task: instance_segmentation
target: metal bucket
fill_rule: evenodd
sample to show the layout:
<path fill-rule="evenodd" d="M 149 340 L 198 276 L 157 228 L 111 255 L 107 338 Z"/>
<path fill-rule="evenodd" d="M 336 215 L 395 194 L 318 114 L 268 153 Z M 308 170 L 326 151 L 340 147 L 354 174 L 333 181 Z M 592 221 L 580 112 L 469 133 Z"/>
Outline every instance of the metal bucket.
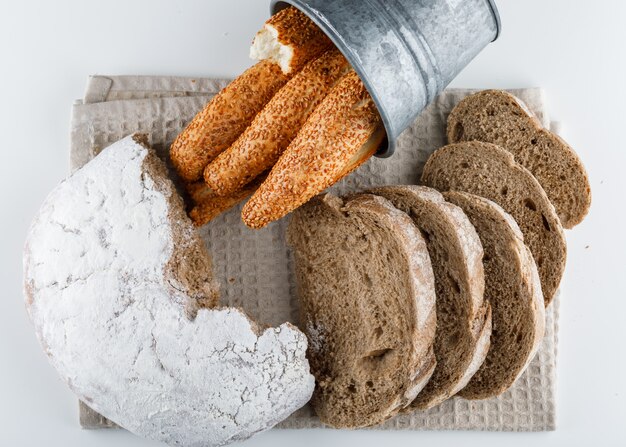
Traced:
<path fill-rule="evenodd" d="M 310 17 L 327 34 L 356 70 L 377 105 L 387 132 L 387 146 L 382 148 L 376 156 L 388 157 L 393 154 L 398 137 L 415 119 L 420 113 L 486 45 L 498 37 L 500 26 L 499 16 L 493 0 L 273 0 L 271 6 L 272 14 L 292 4 Z"/>

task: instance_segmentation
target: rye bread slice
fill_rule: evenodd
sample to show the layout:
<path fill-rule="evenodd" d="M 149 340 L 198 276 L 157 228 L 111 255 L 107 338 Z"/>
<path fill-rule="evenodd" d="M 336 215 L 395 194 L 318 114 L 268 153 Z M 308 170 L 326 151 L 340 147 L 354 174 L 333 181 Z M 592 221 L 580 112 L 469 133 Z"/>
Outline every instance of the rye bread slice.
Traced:
<path fill-rule="evenodd" d="M 483 399 L 498 396 L 511 387 L 523 372 L 534 356 L 544 335 L 545 323 L 545 309 L 538 271 L 529 249 L 524 245 L 522 233 L 514 219 L 498 205 L 487 199 L 471 194 L 455 191 L 443 193 L 446 200 L 462 208 L 476 229 L 484 250 L 483 262 L 485 274 L 485 299 L 490 303 L 492 311 L 492 324 L 491 345 L 485 360 L 479 369 L 459 395 L 468 399 Z"/>
<path fill-rule="evenodd" d="M 437 327 L 434 348 L 437 364 L 431 379 L 412 404 L 411 408 L 427 409 L 439 404 L 455 394 L 465 386 L 484 360 L 488 350 L 491 330 L 490 306 L 483 300 L 484 278 L 482 261 L 483 251 L 478 235 L 468 219 L 460 208 L 445 201 L 442 195 L 433 189 L 421 186 L 391 186 L 371 190 L 374 194 L 387 198 L 394 206 L 408 214 L 424 236 L 433 267 L 436 289 Z"/>
<path fill-rule="evenodd" d="M 295 212 L 289 226 L 287 237 L 295 255 L 298 292 L 301 305 L 301 326 L 309 338 L 308 358 L 317 384 L 311 403 L 323 423 L 338 428 L 358 428 L 380 423 L 396 414 L 413 400 L 431 376 L 435 363 L 432 347 L 436 326 L 434 278 L 425 242 L 410 218 L 382 198 L 370 195 L 361 195 L 345 200 L 329 194 L 317 197 Z"/>
<path fill-rule="evenodd" d="M 486 90 L 467 97 L 454 108 L 448 119 L 447 134 L 449 143 L 477 140 L 496 144 L 512 153 L 515 160 L 529 170 L 537 179 L 554 205 L 564 228 L 571 228 L 581 222 L 589 210 L 591 199 L 590 185 L 584 166 L 576 153 L 564 140 L 543 127 L 522 101 L 507 92 L 496 90 Z"/>
<path fill-rule="evenodd" d="M 465 142 L 442 147 L 432 154 L 427 161 L 421 179 L 424 184 L 442 191 L 455 190 L 467 192 L 481 196 L 496 202 L 516 220 L 538 267 L 546 307 L 551 302 L 562 278 L 566 260 L 566 243 L 560 221 L 553 206 L 545 192 L 533 175 L 525 168 L 516 162 L 510 153 L 494 144 L 478 142 Z"/>

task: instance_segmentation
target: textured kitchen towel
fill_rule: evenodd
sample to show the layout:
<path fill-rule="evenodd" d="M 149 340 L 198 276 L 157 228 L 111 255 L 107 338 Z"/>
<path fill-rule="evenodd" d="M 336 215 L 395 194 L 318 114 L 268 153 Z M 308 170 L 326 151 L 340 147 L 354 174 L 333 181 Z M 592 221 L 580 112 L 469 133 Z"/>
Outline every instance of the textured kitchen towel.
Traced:
<path fill-rule="evenodd" d="M 90 78 L 83 100 L 77 101 L 73 108 L 70 162 L 72 170 L 77 169 L 108 145 L 133 132 L 147 132 L 151 143 L 162 157 L 167 161 L 167 148 L 174 138 L 211 97 L 227 84 L 227 80 L 133 76 L 113 77 L 95 76 Z M 295 293 L 295 281 L 293 260 L 284 238 L 288 217 L 259 231 L 249 230 L 240 222 L 240 205 L 199 230 L 213 257 L 215 273 L 220 282 L 222 304 L 241 307 L 259 322 L 274 326 L 286 321 L 298 324 L 298 303 Z M 398 416 L 375 429 L 540 431 L 555 429 L 555 375 L 557 323 L 559 299 L 555 299 L 547 312 L 546 334 L 539 352 L 525 373 L 509 391 L 497 398 L 481 401 L 470 401 L 454 398 L 428 411 Z M 439 96 L 401 137 L 395 155 L 387 159 L 373 159 L 331 189 L 340 194 L 380 185 L 417 183 L 428 155 L 445 143 L 445 127 L 447 116 L 456 103 L 473 91 L 450 88 Z M 538 89 L 522 89 L 510 91 L 525 102 L 545 126 L 549 125 L 542 91 Z M 307 405 L 278 426 L 282 428 L 312 428 L 323 427 Z M 113 427 L 111 423 L 81 403 L 80 408 L 80 423 L 85 428 Z"/>

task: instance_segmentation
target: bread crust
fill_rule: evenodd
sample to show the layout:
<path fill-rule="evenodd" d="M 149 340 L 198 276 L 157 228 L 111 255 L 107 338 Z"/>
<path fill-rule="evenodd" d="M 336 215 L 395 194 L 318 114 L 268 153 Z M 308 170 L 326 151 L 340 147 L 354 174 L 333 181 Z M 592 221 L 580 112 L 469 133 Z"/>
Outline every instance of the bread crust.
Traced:
<path fill-rule="evenodd" d="M 591 204 L 591 191 L 588 177 L 582 162 L 574 150 L 560 137 L 544 128 L 523 102 L 508 92 L 497 90 L 486 90 L 467 97 L 455 107 L 448 118 L 447 131 L 448 142 L 453 143 L 476 140 L 496 144 L 513 154 L 515 160 L 530 171 L 537 179 L 554 205 L 564 228 L 571 228 L 580 223 L 587 214 Z"/>
<path fill-rule="evenodd" d="M 437 360 L 437 365 L 429 383 L 405 411 L 432 408 L 454 395 L 466 385 L 483 362 L 489 349 L 491 332 L 491 307 L 484 299 L 483 248 L 473 226 L 460 208 L 446 201 L 440 193 L 431 188 L 410 185 L 375 188 L 371 192 L 386 198 L 396 207 L 409 215 L 416 226 L 425 234 L 426 242 L 432 263 L 437 291 L 437 330 L 434 349 Z"/>
<path fill-rule="evenodd" d="M 204 169 L 204 180 L 217 195 L 228 196 L 241 189 L 260 174 L 272 167 L 294 138 L 312 112 L 324 99 L 328 93 L 350 69 L 350 64 L 338 50 L 334 49 L 327 52 L 307 65 L 284 86 L 278 92 L 255 118 L 250 125 L 229 148 L 223 152 Z"/>
<path fill-rule="evenodd" d="M 372 154 L 379 146 L 384 136 L 380 116 L 373 101 L 356 73 L 352 71 L 346 75 L 342 79 L 310 116 L 295 138 L 276 163 L 267 178 L 244 207 L 242 213 L 243 222 L 251 228 L 258 229 L 283 217 L 335 182 L 360 163 L 352 159 L 358 154 L 364 159 Z"/>

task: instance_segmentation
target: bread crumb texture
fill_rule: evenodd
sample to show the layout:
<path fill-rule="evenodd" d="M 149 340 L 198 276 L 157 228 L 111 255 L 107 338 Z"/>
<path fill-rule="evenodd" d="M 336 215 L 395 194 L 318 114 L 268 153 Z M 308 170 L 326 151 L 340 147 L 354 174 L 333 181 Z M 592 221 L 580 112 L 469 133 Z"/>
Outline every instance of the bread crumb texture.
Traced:
<path fill-rule="evenodd" d="M 317 57 L 332 46 L 332 42 L 320 28 L 308 17 L 295 7 L 288 7 L 273 15 L 257 34 L 250 49 L 250 58 L 260 60 L 271 60 L 278 64 L 285 74 L 292 74 L 300 70 L 309 61 Z"/>
<path fill-rule="evenodd" d="M 442 147 L 432 154 L 427 161 L 421 179 L 424 184 L 442 191 L 461 191 L 477 195 L 491 200 L 499 205 L 514 218 L 523 233 L 524 241 L 529 248 L 538 268 L 546 307 L 551 302 L 557 291 L 564 271 L 567 254 L 566 242 L 561 223 L 553 205 L 537 180 L 532 173 L 516 162 L 509 152 L 493 144 L 473 141 L 454 144 Z"/>

